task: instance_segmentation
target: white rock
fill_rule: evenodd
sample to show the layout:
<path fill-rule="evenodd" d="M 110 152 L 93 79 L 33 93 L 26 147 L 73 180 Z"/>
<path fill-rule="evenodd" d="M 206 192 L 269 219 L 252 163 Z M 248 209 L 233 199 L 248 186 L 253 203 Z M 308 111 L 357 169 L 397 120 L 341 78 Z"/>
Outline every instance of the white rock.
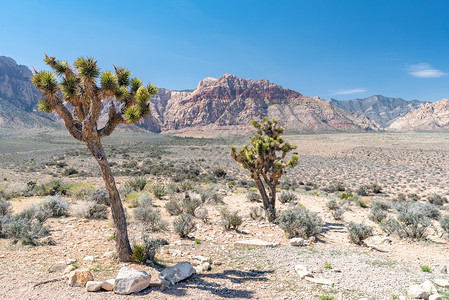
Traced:
<path fill-rule="evenodd" d="M 300 279 L 304 279 L 306 277 L 313 277 L 313 275 L 309 272 L 305 266 L 301 265 L 295 265 L 295 269 L 300 278 Z"/>
<path fill-rule="evenodd" d="M 445 279 L 435 279 L 434 281 L 436 285 L 443 287 L 449 287 L 449 280 Z"/>
<path fill-rule="evenodd" d="M 314 283 L 326 285 L 332 285 L 334 284 L 331 280 L 324 278 L 309 277 L 305 277 L 306 280 Z"/>
<path fill-rule="evenodd" d="M 437 290 L 435 286 L 430 280 L 426 280 L 421 286 L 423 289 L 425 291 L 429 293 L 429 295 L 436 293 L 437 293 Z"/>
<path fill-rule="evenodd" d="M 86 290 L 89 292 L 96 292 L 100 290 L 101 290 L 101 286 L 102 282 L 98 281 L 88 281 L 86 284 Z"/>
<path fill-rule="evenodd" d="M 198 273 L 202 273 L 206 272 L 210 270 L 211 266 L 209 262 L 206 262 L 196 267 L 195 268 L 196 272 Z"/>
<path fill-rule="evenodd" d="M 181 281 L 191 276 L 196 273 L 196 271 L 189 262 L 181 262 L 172 267 L 167 268 L 160 272 L 159 277 L 159 278 L 161 282 L 164 286 L 167 286 L 171 284 L 173 285 L 180 281 Z"/>
<path fill-rule="evenodd" d="M 89 270 L 85 269 L 78 269 L 76 270 L 71 272 L 68 276 L 68 283 L 70 286 L 85 287 L 86 283 L 89 281 L 93 281 L 93 276 L 91 272 Z"/>
<path fill-rule="evenodd" d="M 65 275 L 70 273 L 76 269 L 74 266 L 68 265 L 64 270 L 63 274 Z"/>
<path fill-rule="evenodd" d="M 151 277 L 150 275 L 143 271 L 138 271 L 132 268 L 126 267 L 122 267 L 119 272 L 115 279 L 114 286 L 114 293 L 119 294 L 125 295 L 142 291 L 150 285 L 150 281 Z"/>
<path fill-rule="evenodd" d="M 94 261 L 95 260 L 95 256 L 87 256 L 82 259 L 85 261 Z"/>
<path fill-rule="evenodd" d="M 436 293 L 431 295 L 430 294 L 429 300 L 442 300 L 442 298 L 440 294 Z"/>
<path fill-rule="evenodd" d="M 444 266 L 443 266 L 440 272 L 443 274 L 448 274 L 448 266 L 446 265 Z"/>
<path fill-rule="evenodd" d="M 421 285 L 410 285 L 407 290 L 407 294 L 410 298 L 415 299 L 428 299 L 428 298 L 430 295 L 430 293 L 429 293 L 423 289 Z"/>
<path fill-rule="evenodd" d="M 240 246 L 241 247 L 273 247 L 277 245 L 276 243 L 267 242 L 262 240 L 256 239 L 251 239 L 253 240 L 248 240 L 238 241 L 234 243 L 235 248 L 236 247 Z"/>
<path fill-rule="evenodd" d="M 66 264 L 69 265 L 75 263 L 76 263 L 77 259 L 73 258 L 69 258 L 71 259 L 67 259 Z"/>
<path fill-rule="evenodd" d="M 202 263 L 207 262 L 212 263 L 212 262 L 211 258 L 202 256 L 194 256 L 190 257 L 194 260 L 197 260 L 201 262 Z"/>
<path fill-rule="evenodd" d="M 108 279 L 110 280 L 106 280 L 101 283 L 101 288 L 108 291 L 112 291 L 114 288 L 115 279 Z"/>
<path fill-rule="evenodd" d="M 293 238 L 291 239 L 290 240 L 290 245 L 295 246 L 304 246 L 305 244 L 305 243 L 304 239 L 300 238 Z"/>

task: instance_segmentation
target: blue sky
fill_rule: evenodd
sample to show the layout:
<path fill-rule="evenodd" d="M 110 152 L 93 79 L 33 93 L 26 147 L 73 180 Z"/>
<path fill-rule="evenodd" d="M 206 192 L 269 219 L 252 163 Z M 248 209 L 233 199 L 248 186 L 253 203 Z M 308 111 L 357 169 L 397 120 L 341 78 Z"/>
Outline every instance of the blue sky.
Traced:
<path fill-rule="evenodd" d="M 2 1 L 0 13 L 0 55 L 12 56 L 19 64 L 43 68 L 43 52 L 71 62 L 80 56 L 94 56 L 103 70 L 110 70 L 113 64 L 128 67 L 135 75 L 160 87 L 172 89 L 194 89 L 203 77 L 219 77 L 225 73 L 231 73 L 243 78 L 266 79 L 309 96 L 342 99 L 360 98 L 376 94 L 388 96 L 434 101 L 449 97 L 449 1 L 372 1 L 368 0 L 346 1 L 342 0 L 328 1 L 244 1 L 189 1 L 183 0 L 161 1 Z"/>

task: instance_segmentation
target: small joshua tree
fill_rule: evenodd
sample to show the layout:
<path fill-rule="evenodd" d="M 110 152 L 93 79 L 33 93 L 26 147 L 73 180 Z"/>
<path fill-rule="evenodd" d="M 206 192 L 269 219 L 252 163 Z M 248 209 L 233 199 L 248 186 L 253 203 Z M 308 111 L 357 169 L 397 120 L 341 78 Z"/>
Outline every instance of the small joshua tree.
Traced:
<path fill-rule="evenodd" d="M 125 214 L 117 187 L 101 143 L 101 138 L 109 136 L 120 123 L 133 124 L 148 116 L 150 111 L 148 102 L 151 96 L 157 94 L 157 88 L 151 84 L 143 86 L 140 78 L 130 78 L 130 71 L 122 67 L 118 68 L 114 66 L 115 72 L 101 72 L 95 59 L 82 57 L 75 60 L 73 69 L 66 61 L 61 61 L 46 55 L 44 61 L 54 72 L 34 70 L 33 83 L 42 93 L 43 98 L 38 105 L 39 110 L 48 113 L 56 112 L 63 120 L 66 128 L 74 138 L 85 143 L 92 154 L 98 162 L 108 193 L 115 230 L 115 238 L 119 261 L 130 261 L 131 249 L 128 238 Z M 97 128 L 102 105 L 108 105 L 108 122 L 101 128 Z"/>
<path fill-rule="evenodd" d="M 243 167 L 251 172 L 251 178 L 254 180 L 262 198 L 264 209 L 266 210 L 269 221 L 273 222 L 276 217 L 275 202 L 276 204 L 276 188 L 282 175 L 286 174 L 286 167 L 292 168 L 298 164 L 299 155 L 293 154 L 289 162 L 285 161 L 286 155 L 296 147 L 283 140 L 281 136 L 284 129 L 280 127 L 277 120 L 270 121 L 266 116 L 261 123 L 252 120 L 252 124 L 257 130 L 257 134 L 251 138 L 251 145 L 246 145 L 237 152 L 236 146 L 232 146 L 230 155 Z M 268 188 L 268 195 L 266 190 Z"/>

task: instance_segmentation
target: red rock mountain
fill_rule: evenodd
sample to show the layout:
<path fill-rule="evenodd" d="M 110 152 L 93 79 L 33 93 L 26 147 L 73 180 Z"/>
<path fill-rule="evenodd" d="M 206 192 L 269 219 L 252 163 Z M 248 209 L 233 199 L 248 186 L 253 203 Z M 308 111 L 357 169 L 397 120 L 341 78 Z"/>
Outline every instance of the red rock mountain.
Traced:
<path fill-rule="evenodd" d="M 432 103 L 427 103 L 423 105 L 417 109 L 410 112 L 403 117 L 398 119 L 390 125 L 387 129 L 394 131 L 445 131 L 449 130 L 449 99 L 443 99 L 439 101 Z"/>
<path fill-rule="evenodd" d="M 266 116 L 270 118 L 277 118 L 284 127 L 295 132 L 349 132 L 378 131 L 380 126 L 366 117 L 357 115 L 333 106 L 326 101 L 316 97 L 307 97 L 296 91 L 284 88 L 265 79 L 256 81 L 239 78 L 230 74 L 226 74 L 217 79 L 208 77 L 202 80 L 194 91 L 173 91 L 161 89 L 156 97 L 152 97 L 152 117 L 140 125 L 154 131 L 172 134 L 199 129 L 206 126 L 218 129 L 241 127 L 246 128 L 252 119 L 259 120 Z"/>

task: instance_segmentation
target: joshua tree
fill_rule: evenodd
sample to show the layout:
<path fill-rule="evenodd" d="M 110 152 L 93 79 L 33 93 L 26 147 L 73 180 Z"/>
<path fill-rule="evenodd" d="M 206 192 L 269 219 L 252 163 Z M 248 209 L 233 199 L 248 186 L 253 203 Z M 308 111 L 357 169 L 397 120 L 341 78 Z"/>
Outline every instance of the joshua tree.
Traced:
<path fill-rule="evenodd" d="M 252 137 L 250 146 L 246 145 L 237 152 L 236 146 L 232 146 L 230 155 L 243 167 L 251 172 L 251 177 L 255 182 L 263 200 L 264 209 L 266 210 L 269 221 L 273 222 L 276 217 L 275 202 L 276 204 L 276 186 L 278 185 L 280 177 L 286 173 L 286 167 L 292 168 L 298 164 L 298 155 L 294 154 L 288 162 L 284 160 L 288 152 L 292 151 L 296 146 L 290 144 L 282 139 L 281 134 L 284 129 L 278 125 L 278 120 L 271 121 L 267 118 L 263 118 L 262 124 L 252 120 L 252 124 L 257 130 L 257 134 Z M 268 188 L 269 193 L 267 194 L 266 188 Z"/>
<path fill-rule="evenodd" d="M 140 78 L 130 78 L 131 74 L 129 70 L 122 67 L 118 68 L 114 66 L 115 72 L 101 72 L 95 59 L 82 57 L 75 60 L 73 69 L 66 61 L 60 61 L 46 55 L 44 61 L 54 72 L 34 70 L 33 83 L 42 93 L 43 100 L 38 103 L 38 110 L 48 113 L 55 112 L 63 119 L 66 128 L 74 138 L 85 143 L 92 154 L 98 162 L 108 192 L 112 215 L 115 227 L 115 239 L 119 261 L 129 261 L 132 250 L 129 243 L 126 220 L 119 193 L 104 151 L 101 142 L 101 138 L 109 136 L 120 123 L 132 124 L 148 116 L 150 111 L 148 102 L 151 96 L 157 94 L 157 88 L 151 84 L 143 86 Z M 102 128 L 98 129 L 98 121 L 102 105 L 109 105 L 108 120 Z"/>

